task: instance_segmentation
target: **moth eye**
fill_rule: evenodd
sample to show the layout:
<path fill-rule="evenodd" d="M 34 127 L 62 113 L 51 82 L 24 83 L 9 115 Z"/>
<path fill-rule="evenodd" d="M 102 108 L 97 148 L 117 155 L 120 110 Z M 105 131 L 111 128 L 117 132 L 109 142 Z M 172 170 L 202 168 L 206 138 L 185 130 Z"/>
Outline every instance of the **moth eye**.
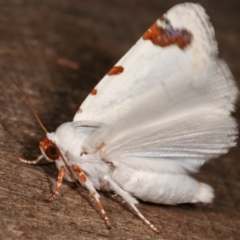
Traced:
<path fill-rule="evenodd" d="M 45 153 L 49 159 L 54 160 L 58 159 L 60 155 L 60 153 L 57 147 L 53 145 L 51 145 L 47 147 L 45 151 Z"/>

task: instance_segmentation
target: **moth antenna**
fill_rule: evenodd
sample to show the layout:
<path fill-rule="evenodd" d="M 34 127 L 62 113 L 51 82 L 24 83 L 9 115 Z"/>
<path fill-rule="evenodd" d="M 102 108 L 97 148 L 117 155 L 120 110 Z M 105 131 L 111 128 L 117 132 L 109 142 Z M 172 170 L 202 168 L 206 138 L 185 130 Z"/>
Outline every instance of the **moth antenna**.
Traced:
<path fill-rule="evenodd" d="M 32 111 L 34 115 L 40 126 L 47 135 L 48 132 L 41 121 L 36 111 L 36 110 L 30 100 L 26 93 L 25 93 L 19 85 L 13 78 L 4 66 L 3 69 L 9 77 L 11 80 L 16 86 L 23 95 L 24 96 Z"/>

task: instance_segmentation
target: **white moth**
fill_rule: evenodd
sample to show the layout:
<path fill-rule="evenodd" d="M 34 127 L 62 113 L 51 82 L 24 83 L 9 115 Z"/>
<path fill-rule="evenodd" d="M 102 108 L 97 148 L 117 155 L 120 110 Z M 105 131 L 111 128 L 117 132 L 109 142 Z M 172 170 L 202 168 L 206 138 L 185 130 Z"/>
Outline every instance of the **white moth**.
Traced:
<path fill-rule="evenodd" d="M 51 201 L 58 195 L 63 178 L 69 181 L 77 181 L 87 188 L 98 204 L 107 226 L 110 227 L 110 222 L 101 204 L 97 190 L 109 191 L 117 193 L 131 206 L 138 216 L 156 232 L 160 232 L 139 211 L 136 207 L 139 199 L 150 202 L 168 204 L 191 203 L 202 202 L 207 203 L 211 202 L 214 196 L 213 190 L 209 185 L 195 180 L 188 174 L 196 172 L 206 161 L 227 152 L 229 148 L 236 145 L 237 127 L 235 119 L 230 115 L 234 108 L 234 102 L 238 94 L 231 72 L 225 63 L 217 57 L 217 44 L 214 38 L 214 31 L 204 10 L 200 5 L 191 3 L 176 5 L 154 23 L 139 40 L 109 72 L 92 91 L 80 107 L 72 122 L 63 123 L 54 133 L 48 133 L 39 121 L 46 134 L 46 138 L 40 143 L 41 156 L 34 161 L 20 160 L 26 163 L 35 164 L 44 158 L 49 161 L 54 161 L 59 171 L 56 190 L 48 200 Z"/>

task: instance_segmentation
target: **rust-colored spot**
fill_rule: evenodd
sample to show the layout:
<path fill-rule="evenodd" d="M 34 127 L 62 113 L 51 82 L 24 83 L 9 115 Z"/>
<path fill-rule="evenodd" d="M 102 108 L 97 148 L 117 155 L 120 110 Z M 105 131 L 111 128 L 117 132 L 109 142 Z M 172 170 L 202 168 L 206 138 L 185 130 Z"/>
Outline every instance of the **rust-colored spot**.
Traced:
<path fill-rule="evenodd" d="M 97 93 L 97 89 L 94 88 L 91 92 L 91 95 L 96 95 Z"/>
<path fill-rule="evenodd" d="M 82 172 L 81 168 L 77 167 L 79 166 L 73 165 L 72 167 L 74 171 L 78 174 L 81 174 Z"/>
<path fill-rule="evenodd" d="M 117 75 L 123 72 L 124 70 L 125 69 L 121 66 L 115 66 L 109 70 L 108 75 L 111 75 L 109 76 L 113 75 Z"/>
<path fill-rule="evenodd" d="M 81 181 L 85 183 L 87 180 L 87 179 L 84 173 L 83 173 L 79 175 Z"/>
<path fill-rule="evenodd" d="M 82 109 L 80 107 L 77 111 L 77 113 L 81 113 L 82 111 Z"/>
<path fill-rule="evenodd" d="M 169 26 L 168 28 L 164 29 L 157 25 L 157 23 L 155 23 L 144 33 L 143 38 L 145 40 L 151 40 L 154 45 L 157 45 L 163 47 L 171 45 L 176 45 L 180 48 L 183 49 L 188 45 L 189 45 L 192 39 L 192 34 L 188 31 L 185 29 L 174 29 L 173 27 Z"/>

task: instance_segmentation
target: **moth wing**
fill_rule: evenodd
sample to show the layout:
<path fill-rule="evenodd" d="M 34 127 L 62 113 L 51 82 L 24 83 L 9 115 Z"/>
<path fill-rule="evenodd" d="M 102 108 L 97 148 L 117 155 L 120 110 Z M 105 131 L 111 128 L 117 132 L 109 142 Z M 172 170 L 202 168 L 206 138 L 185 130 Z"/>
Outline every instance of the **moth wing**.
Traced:
<path fill-rule="evenodd" d="M 132 103 L 139 96 L 161 84 L 172 75 L 176 76 L 181 73 L 184 68 L 190 71 L 197 69 L 211 60 L 211 58 L 217 55 L 217 45 L 214 39 L 214 31 L 203 8 L 197 4 L 186 3 L 177 5 L 171 9 L 159 19 L 153 25 L 125 55 L 109 72 L 92 91 L 82 104 L 74 117 L 74 121 L 83 120 L 97 121 L 110 124 L 121 118 L 129 112 Z M 155 42 L 158 38 L 163 39 L 159 43 Z M 158 30 L 154 29 L 157 25 Z M 157 35 L 154 35 L 154 30 Z"/>
<path fill-rule="evenodd" d="M 215 60 L 208 64 L 202 69 L 193 72 L 186 70 L 176 76 L 174 75 L 164 80 L 162 84 L 136 98 L 129 111 L 125 116 L 109 125 L 102 128 L 93 135 L 86 144 L 91 147 L 100 148 L 103 158 L 113 163 L 122 162 L 135 168 L 141 165 L 154 171 L 196 171 L 207 160 L 216 157 L 221 154 L 226 153 L 228 149 L 236 144 L 237 126 L 235 119 L 229 114 L 234 108 L 233 103 L 237 95 L 238 91 L 233 81 L 232 76 L 228 68 L 224 62 L 220 60 Z"/>
<path fill-rule="evenodd" d="M 167 46 L 159 46 L 152 40 L 141 38 L 136 44 L 116 65 L 122 68 L 118 75 L 106 75 L 81 106 L 81 113 L 75 115 L 74 120 L 95 120 L 103 123 L 102 127 L 86 141 L 86 148 L 90 151 L 100 151 L 103 158 L 115 164 L 122 163 L 129 165 L 134 168 L 139 167 L 156 171 L 195 171 L 207 160 L 226 152 L 230 147 L 235 145 L 237 131 L 236 122 L 230 115 L 234 108 L 233 104 L 238 93 L 230 72 L 225 63 L 217 58 L 217 49 L 213 29 L 203 8 L 196 4 L 181 4 L 174 7 L 163 16 L 157 23 L 162 32 L 159 37 L 165 38 L 167 33 L 171 38 L 170 44 L 166 38 Z M 184 47 L 178 44 L 184 42 L 186 34 L 191 37 L 191 41 Z M 150 28 L 144 36 L 149 35 L 154 29 Z"/>

